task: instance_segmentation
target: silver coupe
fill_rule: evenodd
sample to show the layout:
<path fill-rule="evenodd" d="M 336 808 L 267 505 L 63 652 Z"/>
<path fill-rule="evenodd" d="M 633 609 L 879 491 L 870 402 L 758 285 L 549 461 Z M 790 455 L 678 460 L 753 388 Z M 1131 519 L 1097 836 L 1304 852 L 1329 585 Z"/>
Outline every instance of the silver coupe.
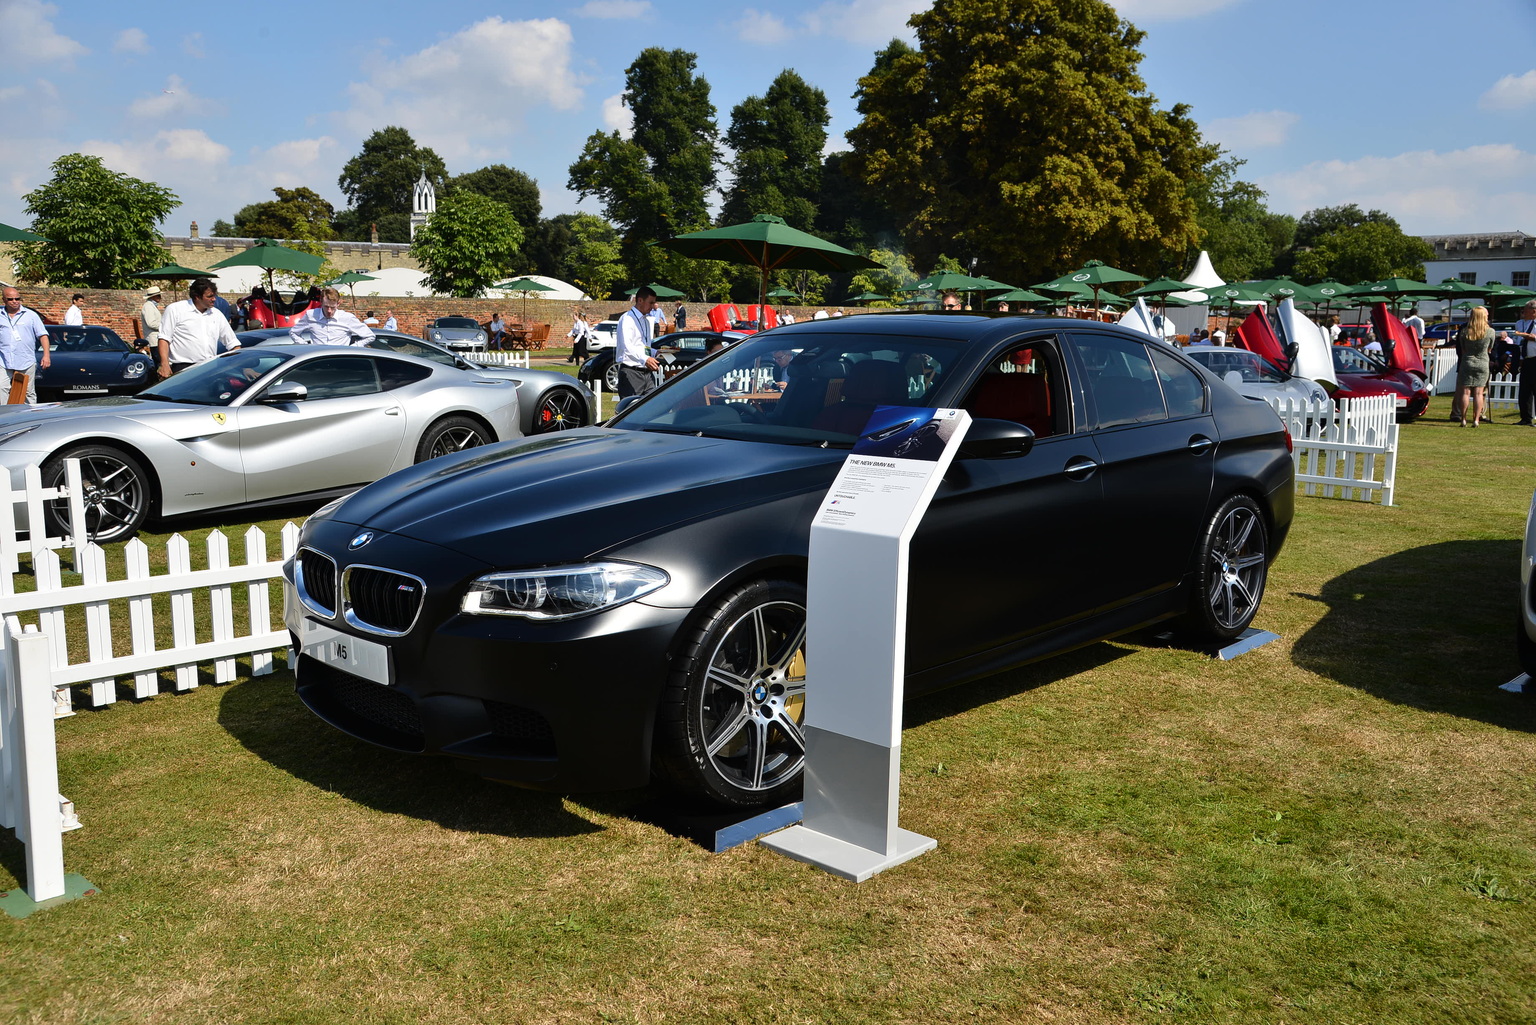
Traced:
<path fill-rule="evenodd" d="M 93 541 L 126 540 L 150 518 L 338 496 L 415 463 L 463 449 L 520 436 L 516 383 L 386 351 L 299 344 L 240 349 L 189 369 L 134 395 L 34 406 L 0 406 L 0 464 L 9 470 L 14 488 L 22 488 L 26 466 L 40 466 L 44 487 L 54 487 L 65 478 L 65 459 L 81 460 L 87 528 Z M 45 506 L 51 532 L 65 532 L 62 502 Z"/>

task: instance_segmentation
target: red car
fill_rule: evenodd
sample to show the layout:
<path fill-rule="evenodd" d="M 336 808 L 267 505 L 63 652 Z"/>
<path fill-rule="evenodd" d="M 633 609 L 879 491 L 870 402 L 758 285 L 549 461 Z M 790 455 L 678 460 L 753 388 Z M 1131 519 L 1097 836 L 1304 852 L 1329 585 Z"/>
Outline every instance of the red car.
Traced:
<path fill-rule="evenodd" d="M 1417 374 L 1394 368 L 1370 354 L 1347 345 L 1333 345 L 1331 349 L 1333 363 L 1340 387 L 1332 393 L 1335 399 L 1388 394 L 1394 396 L 1398 422 L 1407 423 L 1423 414 L 1430 398 L 1430 391 L 1426 380 Z"/>

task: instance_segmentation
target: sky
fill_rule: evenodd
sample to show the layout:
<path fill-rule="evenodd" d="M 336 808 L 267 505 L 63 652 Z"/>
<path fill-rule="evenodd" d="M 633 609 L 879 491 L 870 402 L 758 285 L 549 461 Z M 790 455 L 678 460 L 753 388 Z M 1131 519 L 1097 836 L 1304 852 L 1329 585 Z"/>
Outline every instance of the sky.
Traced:
<path fill-rule="evenodd" d="M 0 222 L 26 227 L 25 194 L 47 181 L 55 158 L 77 152 L 101 156 L 109 168 L 169 187 L 182 201 L 161 228 L 179 236 L 196 220 L 204 233 L 246 204 L 271 199 L 273 186 L 312 188 L 342 209 L 338 173 L 372 131 L 397 124 L 442 156 L 452 175 L 504 162 L 538 181 L 546 216 L 601 207 L 566 190 L 567 171 L 592 131 L 630 130 L 621 95 L 625 69 L 644 47 L 683 48 L 698 55 L 697 71 L 709 82 L 722 133 L 737 102 L 762 93 L 786 66 L 826 93 L 832 110 L 828 151 L 844 148 L 842 134 L 858 122 L 853 92 L 877 50 L 896 37 L 914 41 L 906 20 L 929 5 L 918 0 L 782 0 L 759 7 L 688 0 L 592 0 L 559 5 L 465 0 L 228 4 L 167 2 L 148 6 L 98 0 L 0 0 L 0 36 L 8 43 L 0 75 L 0 98 L 11 115 L 0 153 Z M 1387 211 L 1412 234 L 1536 231 L 1536 0 L 1489 0 L 1463 5 L 1426 0 L 1119 0 L 1117 11 L 1145 32 L 1141 74 L 1163 108 L 1185 103 L 1205 135 L 1245 162 L 1238 175 L 1266 190 L 1269 209 L 1292 214 L 1348 203 Z"/>

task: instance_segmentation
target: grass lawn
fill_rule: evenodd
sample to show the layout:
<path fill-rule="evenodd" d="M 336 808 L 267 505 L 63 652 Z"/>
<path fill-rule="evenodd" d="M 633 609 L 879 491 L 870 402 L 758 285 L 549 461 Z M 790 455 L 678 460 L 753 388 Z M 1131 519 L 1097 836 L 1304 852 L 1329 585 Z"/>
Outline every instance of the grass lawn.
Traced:
<path fill-rule="evenodd" d="M 1497 690 L 1517 672 L 1512 639 L 1520 530 L 1536 477 L 1536 432 L 1509 424 L 1457 430 L 1437 398 L 1429 420 L 1403 428 L 1396 508 L 1301 497 L 1290 542 L 1275 566 L 1258 622 L 1284 639 L 1228 664 L 1140 637 L 1103 644 L 909 704 L 904 742 L 902 825 L 940 840 L 937 851 L 856 886 L 751 845 L 716 856 L 649 823 L 656 792 L 560 797 L 489 785 L 442 763 L 378 751 L 326 727 L 297 704 L 287 673 L 77 715 L 58 724 L 62 784 L 86 827 L 65 837 L 66 867 L 101 887 L 100 895 L 0 924 L 0 1021 L 33 1023 L 432 1022 L 1246 1023 L 1529 1022 L 1536 1019 L 1536 699 Z M 23 850 L 7 835 L 0 842 L 0 889 L 18 882 Z M 1156 538 L 1120 538 L 1127 558 Z"/>

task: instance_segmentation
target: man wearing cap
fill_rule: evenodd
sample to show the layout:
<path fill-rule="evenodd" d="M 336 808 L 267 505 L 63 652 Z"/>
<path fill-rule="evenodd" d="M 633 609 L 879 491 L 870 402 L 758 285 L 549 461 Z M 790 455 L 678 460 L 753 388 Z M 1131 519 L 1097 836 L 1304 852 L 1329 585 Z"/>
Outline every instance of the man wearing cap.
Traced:
<path fill-rule="evenodd" d="M 3 318 L 5 331 L 0 336 L 0 356 L 7 372 L 24 372 L 27 376 L 26 404 L 36 404 L 36 375 L 39 368 L 45 369 L 51 365 L 49 334 L 40 317 L 32 310 L 22 305 L 19 290 L 8 286 L 3 289 L 4 309 Z M 36 351 L 40 348 L 43 353 L 39 365 L 37 361 Z"/>
<path fill-rule="evenodd" d="M 82 294 L 76 293 L 71 296 L 71 304 L 65 312 L 63 321 L 66 326 L 83 326 L 83 314 L 78 304 L 85 298 Z"/>
<path fill-rule="evenodd" d="M 189 299 L 171 304 L 164 312 L 158 341 L 159 375 L 163 378 L 214 358 L 222 348 L 231 350 L 242 347 L 225 316 L 214 306 L 218 295 L 216 286 L 208 278 L 197 278 L 188 288 Z"/>
<path fill-rule="evenodd" d="M 328 287 L 321 290 L 319 307 L 312 307 L 297 319 L 290 329 L 290 341 L 297 343 L 340 345 L 365 345 L 375 339 L 374 332 L 355 316 L 339 307 L 339 294 L 336 289 Z"/>
<path fill-rule="evenodd" d="M 142 338 L 150 353 L 157 352 L 162 317 L 159 305 L 161 290 L 158 286 L 152 286 L 145 291 L 145 299 L 141 312 Z"/>
<path fill-rule="evenodd" d="M 1518 394 L 1519 424 L 1530 426 L 1536 423 L 1536 377 L 1536 300 L 1531 300 L 1522 308 L 1522 319 L 1517 320 L 1509 335 L 1516 340 L 1520 357 Z"/>

